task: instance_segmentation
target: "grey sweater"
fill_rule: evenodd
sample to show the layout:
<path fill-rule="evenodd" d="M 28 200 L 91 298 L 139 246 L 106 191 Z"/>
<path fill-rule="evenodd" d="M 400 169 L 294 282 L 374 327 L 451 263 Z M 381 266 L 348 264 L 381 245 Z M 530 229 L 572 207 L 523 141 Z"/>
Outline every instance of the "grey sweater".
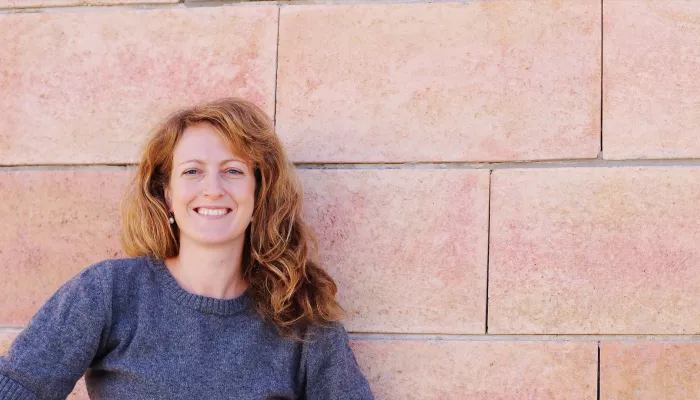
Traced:
<path fill-rule="evenodd" d="M 348 399 L 374 399 L 349 345 L 349 338 L 343 325 L 337 321 L 331 328 L 313 328 L 313 341 L 304 345 L 282 337 L 253 310 L 248 292 L 234 299 L 217 299 L 194 294 L 182 289 L 160 259 L 145 256 L 101 261 L 86 268 L 62 286 L 40 309 L 13 342 L 6 357 L 0 357 L 0 400 L 49 399 L 65 399 L 84 373 L 90 399 L 234 399 L 249 400 L 296 399 L 319 400 Z"/>

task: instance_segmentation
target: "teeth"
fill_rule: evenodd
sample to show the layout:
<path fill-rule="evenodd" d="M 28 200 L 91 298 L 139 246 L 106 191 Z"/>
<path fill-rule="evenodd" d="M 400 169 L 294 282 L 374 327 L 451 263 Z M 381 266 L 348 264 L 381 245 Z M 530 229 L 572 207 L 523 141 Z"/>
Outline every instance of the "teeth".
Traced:
<path fill-rule="evenodd" d="M 197 212 L 202 215 L 223 215 L 227 213 L 229 211 L 226 209 L 215 209 L 199 208 L 198 207 Z"/>

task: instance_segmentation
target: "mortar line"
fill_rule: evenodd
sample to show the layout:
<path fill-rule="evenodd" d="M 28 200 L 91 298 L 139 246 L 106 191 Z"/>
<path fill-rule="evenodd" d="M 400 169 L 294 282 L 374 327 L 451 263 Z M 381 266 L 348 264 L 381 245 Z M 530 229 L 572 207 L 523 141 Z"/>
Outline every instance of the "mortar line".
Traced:
<path fill-rule="evenodd" d="M 37 164 L 33 165 L 14 165 L 0 166 L 0 172 L 17 171 L 45 171 L 68 170 L 125 170 L 136 169 L 137 164 Z"/>
<path fill-rule="evenodd" d="M 603 136 L 604 132 L 603 128 L 604 124 L 603 115 L 603 109 L 604 105 L 603 102 L 604 80 L 604 30 L 603 26 L 604 20 L 604 9 L 603 4 L 604 0 L 601 0 L 600 14 L 601 32 L 600 30 L 601 37 L 600 60 L 600 70 L 601 74 L 600 79 L 600 152 L 601 158 L 604 158 L 603 141 Z"/>
<path fill-rule="evenodd" d="M 487 209 L 487 244 L 486 267 L 486 273 L 485 310 L 485 334 L 489 335 L 488 334 L 488 307 L 489 299 L 488 295 L 489 289 L 489 279 L 490 257 L 490 239 L 491 235 L 490 232 L 491 224 L 490 215 L 491 205 L 492 183 L 492 176 L 493 170 L 489 170 L 488 200 Z"/>
<path fill-rule="evenodd" d="M 485 342 L 503 341 L 507 342 L 518 341 L 535 341 L 582 342 L 631 341 L 662 342 L 685 342 L 700 343 L 700 335 L 645 334 L 641 335 L 622 334 L 618 335 L 580 334 L 543 334 L 539 335 L 527 334 L 518 335 L 508 334 L 456 334 L 434 333 L 393 333 L 371 332 L 356 332 L 349 328 L 348 333 L 350 337 L 359 340 L 403 340 L 436 341 L 456 341 Z M 0 326 L 0 334 L 18 334 L 26 327 L 17 325 L 9 326 Z"/>
<path fill-rule="evenodd" d="M 600 387 L 600 381 L 601 377 L 600 373 L 601 359 L 600 353 L 601 355 L 600 346 L 601 348 L 601 343 L 602 342 L 598 341 L 597 346 L 597 400 L 600 400 L 600 394 L 601 396 Z"/>
<path fill-rule="evenodd" d="M 281 6 L 277 6 L 277 30 L 276 49 L 275 68 L 274 91 L 273 119 L 273 128 L 276 132 L 276 119 L 277 103 L 278 81 L 278 76 L 279 54 L 279 45 L 281 17 Z"/>
<path fill-rule="evenodd" d="M 78 12 L 104 10 L 135 10 L 158 9 L 176 9 L 237 6 L 255 6 L 262 5 L 267 6 L 271 5 L 282 6 L 323 5 L 332 6 L 355 5 L 381 5 L 404 4 L 427 4 L 440 3 L 466 5 L 467 4 L 484 2 L 489 0 L 404 0 L 302 0 L 276 1 L 213 1 L 186 3 L 182 0 L 172 3 L 155 3 L 145 0 L 141 3 L 121 4 L 81 5 L 59 5 L 28 7 L 0 7 L 0 14 L 48 13 L 73 12 Z"/>
<path fill-rule="evenodd" d="M 311 163 L 297 162 L 293 164 L 299 169 L 476 169 L 480 170 L 521 169 L 576 168 L 601 168 L 624 167 L 700 167 L 700 159 L 615 160 L 588 159 L 584 160 L 561 160 L 510 162 L 395 162 L 369 163 Z M 128 169 L 137 167 L 136 163 L 65 164 L 57 163 L 55 164 L 10 164 L 0 167 L 0 172 L 14 170 L 49 170 L 82 169 Z"/>
<path fill-rule="evenodd" d="M 549 341 L 564 342 L 656 342 L 700 343 L 700 335 L 579 335 L 535 335 L 529 334 L 523 335 L 479 334 L 470 335 L 466 334 L 436 334 L 402 333 L 355 332 L 348 329 L 349 336 L 358 340 L 402 340 L 425 341 L 453 341 L 476 342 L 493 342 L 502 341 L 506 342 L 527 341 L 545 342 Z"/>

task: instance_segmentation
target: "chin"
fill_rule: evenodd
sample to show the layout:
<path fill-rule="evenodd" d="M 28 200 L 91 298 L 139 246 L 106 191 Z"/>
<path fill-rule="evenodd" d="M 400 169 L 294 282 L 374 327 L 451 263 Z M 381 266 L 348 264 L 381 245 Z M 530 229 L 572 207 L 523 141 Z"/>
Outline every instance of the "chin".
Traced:
<path fill-rule="evenodd" d="M 233 243 L 243 238 L 243 235 L 199 235 L 192 238 L 194 242 L 204 246 L 219 246 Z"/>

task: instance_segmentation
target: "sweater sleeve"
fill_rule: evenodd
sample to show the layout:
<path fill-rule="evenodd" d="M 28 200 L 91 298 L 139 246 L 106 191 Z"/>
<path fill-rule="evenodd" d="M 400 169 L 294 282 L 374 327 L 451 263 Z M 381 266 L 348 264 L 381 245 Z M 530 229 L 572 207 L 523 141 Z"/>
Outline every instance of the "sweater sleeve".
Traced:
<path fill-rule="evenodd" d="M 303 392 L 301 398 L 305 400 L 374 400 L 369 384 L 359 367 L 353 352 L 349 345 L 349 337 L 343 325 L 339 322 L 335 322 L 329 327 L 313 327 L 310 335 L 311 341 L 304 344 L 302 350 L 302 384 Z"/>
<path fill-rule="evenodd" d="M 74 388 L 76 383 L 90 366 L 97 352 L 108 324 L 103 287 L 97 272 L 93 266 L 85 269 L 63 285 L 44 303 L 25 328 L 13 341 L 6 356 L 0 358 L 0 400 L 57 399 L 65 399 Z"/>

